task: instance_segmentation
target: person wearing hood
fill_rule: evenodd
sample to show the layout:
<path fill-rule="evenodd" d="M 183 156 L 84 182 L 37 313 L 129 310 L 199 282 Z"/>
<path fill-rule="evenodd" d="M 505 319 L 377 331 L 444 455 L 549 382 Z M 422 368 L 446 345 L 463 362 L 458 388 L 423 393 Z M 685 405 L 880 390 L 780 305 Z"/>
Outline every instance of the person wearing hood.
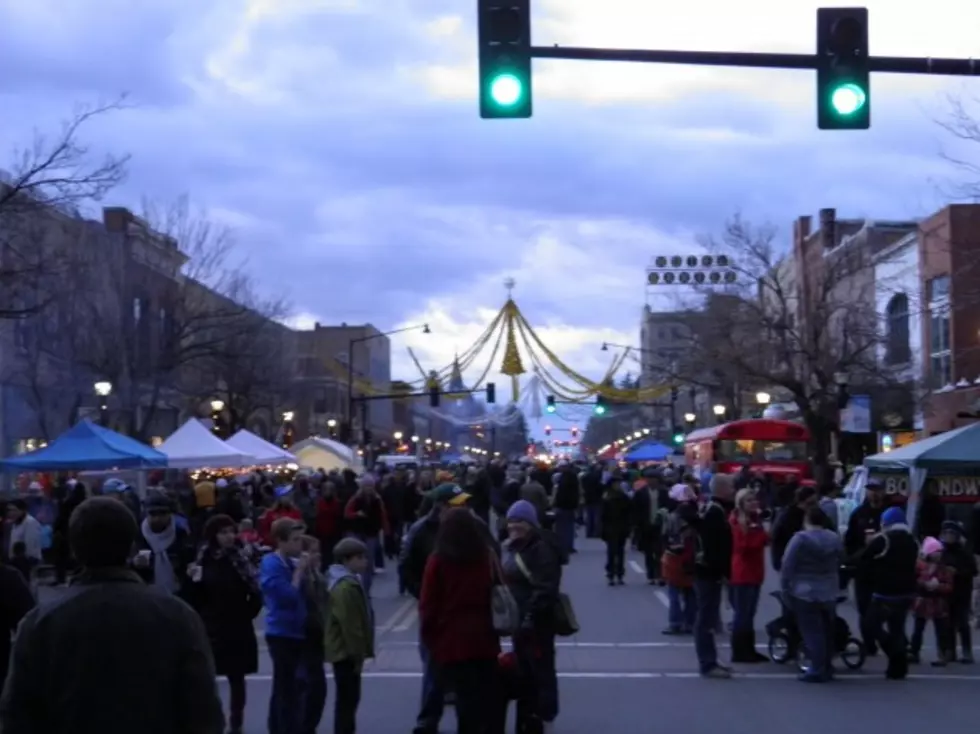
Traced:
<path fill-rule="evenodd" d="M 835 637 L 835 608 L 839 587 L 839 570 L 843 556 L 843 545 L 839 534 L 825 527 L 825 517 L 819 506 L 812 506 L 805 512 L 803 528 L 790 539 L 785 551 L 780 579 L 784 600 L 795 616 L 810 665 L 799 677 L 803 682 L 824 682 L 831 679 Z"/>
<path fill-rule="evenodd" d="M 504 582 L 515 598 L 522 618 L 521 630 L 513 637 L 514 651 L 529 687 L 528 695 L 517 703 L 518 730 L 530 734 L 540 734 L 550 728 L 559 713 L 559 702 L 555 652 L 556 623 L 554 610 L 559 599 L 563 563 L 567 561 L 562 545 L 554 534 L 541 528 L 536 508 L 529 502 L 521 500 L 514 504 L 507 512 L 509 538 L 503 547 L 502 564 Z"/>
<path fill-rule="evenodd" d="M 854 559 L 859 577 L 868 580 L 871 602 L 866 621 L 867 628 L 874 636 L 866 644 L 879 646 L 888 658 L 886 677 L 895 680 L 907 678 L 908 669 L 906 625 L 909 612 L 918 593 L 917 565 L 919 554 L 919 546 L 906 522 L 904 511 L 898 507 L 890 507 L 881 514 L 881 532 L 873 536 Z M 866 631 L 862 624 L 862 635 Z"/>
<path fill-rule="evenodd" d="M 697 612 L 694 628 L 695 648 L 701 675 L 710 678 L 731 678 L 730 669 L 718 663 L 715 633 L 720 624 L 723 586 L 731 573 L 733 540 L 728 518 L 733 506 L 734 488 L 731 476 L 723 474 L 715 474 L 711 480 L 711 501 L 696 522 L 697 542 L 694 571 Z"/>
<path fill-rule="evenodd" d="M 338 542 L 334 549 L 334 563 L 327 569 L 327 581 L 330 599 L 325 627 L 324 645 L 326 661 L 332 664 L 335 684 L 334 734 L 356 734 L 356 716 L 361 696 L 361 678 L 364 662 L 374 657 L 374 625 L 368 595 L 361 581 L 362 576 L 372 562 L 367 545 L 358 539 L 350 537 Z"/>
<path fill-rule="evenodd" d="M 943 544 L 943 564 L 953 570 L 953 587 L 949 606 L 948 649 L 951 653 L 955 652 L 958 637 L 962 653 L 959 662 L 971 665 L 974 661 L 970 616 L 974 581 L 978 574 L 978 567 L 976 558 L 966 544 L 964 539 L 965 535 L 962 525 L 954 521 L 945 521 L 941 527 L 942 531 L 940 539 Z"/>

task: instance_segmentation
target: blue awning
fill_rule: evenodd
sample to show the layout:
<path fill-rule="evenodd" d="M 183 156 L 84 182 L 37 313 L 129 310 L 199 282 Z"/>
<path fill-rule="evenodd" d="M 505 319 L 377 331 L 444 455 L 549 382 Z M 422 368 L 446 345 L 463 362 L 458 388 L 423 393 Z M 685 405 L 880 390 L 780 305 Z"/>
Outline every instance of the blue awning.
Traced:
<path fill-rule="evenodd" d="M 167 456 L 133 439 L 97 425 L 85 418 L 45 447 L 26 454 L 10 457 L 0 462 L 0 467 L 7 471 L 93 471 L 118 469 L 163 468 L 167 467 Z"/>
<path fill-rule="evenodd" d="M 643 442 L 632 446 L 625 455 L 624 459 L 629 462 L 638 461 L 664 461 L 673 453 L 671 448 L 658 442 Z"/>

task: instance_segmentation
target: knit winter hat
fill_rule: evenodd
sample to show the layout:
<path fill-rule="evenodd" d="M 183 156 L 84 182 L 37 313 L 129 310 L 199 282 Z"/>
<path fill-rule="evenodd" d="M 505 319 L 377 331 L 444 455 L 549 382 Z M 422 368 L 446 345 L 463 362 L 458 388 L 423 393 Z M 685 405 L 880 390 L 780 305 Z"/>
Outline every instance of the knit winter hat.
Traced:
<path fill-rule="evenodd" d="M 906 519 L 904 511 L 898 507 L 889 507 L 881 516 L 881 526 L 884 528 L 899 524 L 906 524 Z"/>
<path fill-rule="evenodd" d="M 540 527 L 537 510 L 533 504 L 526 500 L 518 500 L 508 509 L 506 517 L 508 521 L 520 521 L 525 522 L 535 527 Z"/>
<path fill-rule="evenodd" d="M 927 557 L 937 553 L 941 553 L 943 549 L 943 543 L 934 537 L 928 537 L 923 540 L 921 548 L 921 554 L 923 557 Z"/>

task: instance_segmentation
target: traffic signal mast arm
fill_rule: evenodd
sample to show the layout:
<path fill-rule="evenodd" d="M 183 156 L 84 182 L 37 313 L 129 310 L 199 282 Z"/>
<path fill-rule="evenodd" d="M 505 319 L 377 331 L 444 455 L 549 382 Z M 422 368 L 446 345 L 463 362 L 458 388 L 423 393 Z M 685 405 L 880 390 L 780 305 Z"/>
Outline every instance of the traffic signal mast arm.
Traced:
<path fill-rule="evenodd" d="M 628 49 L 609 49 L 585 47 L 548 47 L 532 46 L 530 50 L 532 58 L 692 65 L 779 69 L 817 70 L 819 56 L 815 54 L 652 50 Z M 870 56 L 867 60 L 868 71 L 884 73 L 950 76 L 980 76 L 980 59 Z"/>

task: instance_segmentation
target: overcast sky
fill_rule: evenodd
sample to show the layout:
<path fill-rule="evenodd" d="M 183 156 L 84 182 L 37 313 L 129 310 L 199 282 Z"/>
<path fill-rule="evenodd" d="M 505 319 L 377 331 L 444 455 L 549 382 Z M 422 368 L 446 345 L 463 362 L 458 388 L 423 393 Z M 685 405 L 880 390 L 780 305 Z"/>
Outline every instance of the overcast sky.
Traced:
<path fill-rule="evenodd" d="M 611 356 L 598 350 L 603 340 L 637 344 L 647 264 L 655 254 L 687 253 L 698 235 L 714 232 L 737 209 L 754 221 L 773 221 L 786 236 L 794 217 L 831 206 L 847 217 L 898 218 L 922 216 L 941 206 L 954 172 L 939 154 L 946 143 L 934 120 L 944 116 L 949 92 L 980 96 L 980 83 L 907 77 L 874 77 L 872 132 L 837 133 L 816 131 L 813 74 L 567 62 L 535 62 L 535 117 L 529 121 L 480 121 L 476 109 L 474 0 L 85 0 L 0 0 L 0 139 L 12 145 L 56 124 L 75 104 L 128 92 L 137 107 L 100 122 L 89 136 L 95 149 L 132 153 L 131 176 L 107 203 L 137 207 L 142 197 L 166 201 L 186 192 L 215 219 L 233 226 L 257 276 L 273 291 L 287 291 L 298 323 L 370 322 L 382 330 L 428 321 L 434 333 L 394 337 L 395 377 L 418 377 L 404 349 L 411 344 L 426 367 L 441 367 L 472 343 L 505 299 L 504 279 L 516 279 L 515 299 L 551 349 L 579 372 L 598 378 Z M 721 50 L 813 51 L 816 3 L 793 0 L 694 0 L 668 4 L 641 0 L 534 0 L 534 43 Z M 959 0 L 933 0 L 927 9 L 881 0 L 869 0 L 873 54 L 977 57 L 980 6 Z"/>

